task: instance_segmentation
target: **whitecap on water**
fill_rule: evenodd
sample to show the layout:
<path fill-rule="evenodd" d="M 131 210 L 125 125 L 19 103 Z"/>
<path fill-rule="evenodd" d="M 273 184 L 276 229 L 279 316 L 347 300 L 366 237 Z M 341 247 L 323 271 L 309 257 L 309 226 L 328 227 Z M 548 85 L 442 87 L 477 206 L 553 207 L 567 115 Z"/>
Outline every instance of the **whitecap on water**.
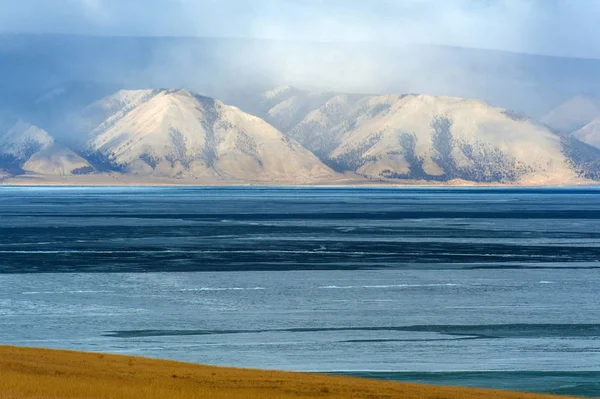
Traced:
<path fill-rule="evenodd" d="M 339 286 L 335 285 L 323 286 L 319 287 L 319 289 L 353 289 L 386 288 L 402 288 L 425 287 L 440 287 L 455 286 L 459 286 L 459 284 L 448 283 L 444 284 L 402 284 L 380 285 L 367 285 L 345 286 Z"/>
<path fill-rule="evenodd" d="M 180 291 L 184 292 L 205 291 L 236 291 L 257 290 L 264 290 L 267 288 L 261 287 L 247 287 L 249 288 L 241 287 L 202 287 L 198 288 L 191 288 L 181 289 Z"/>

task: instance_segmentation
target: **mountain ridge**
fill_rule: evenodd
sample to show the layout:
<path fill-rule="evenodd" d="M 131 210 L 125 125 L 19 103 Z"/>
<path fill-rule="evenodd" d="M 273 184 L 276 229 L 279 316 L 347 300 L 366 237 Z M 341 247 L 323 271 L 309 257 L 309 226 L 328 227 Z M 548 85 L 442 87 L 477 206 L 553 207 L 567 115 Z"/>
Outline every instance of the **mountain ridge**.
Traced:
<path fill-rule="evenodd" d="M 93 168 L 87 161 L 73 151 L 57 142 L 54 138 L 45 131 L 20 119 L 6 121 L 0 125 L 0 169 L 4 169 L 5 175 L 18 174 L 26 172 L 42 175 L 58 175 L 63 176 L 91 172 Z"/>
<path fill-rule="evenodd" d="M 567 143 L 541 123 L 514 111 L 490 106 L 481 100 L 417 94 L 372 95 L 327 93 L 314 93 L 311 97 L 327 96 L 319 105 L 303 107 L 309 110 L 303 117 L 296 117 L 299 122 L 283 131 L 319 156 L 321 160 L 338 171 L 350 171 L 371 179 L 446 181 L 457 179 L 482 183 L 504 183 L 557 184 L 592 175 L 581 170 L 582 162 L 568 158 Z M 261 115 L 274 126 L 281 125 L 277 119 L 291 99 L 311 98 L 310 93 L 301 93 L 288 88 L 278 91 L 280 103 L 271 101 L 271 107 Z M 263 99 L 272 97 L 266 92 L 254 102 L 261 104 L 268 103 Z M 296 109 L 303 108 L 295 103 Z M 584 167 L 590 167 L 589 161 Z"/>
<path fill-rule="evenodd" d="M 186 90 L 165 90 L 118 92 L 117 96 L 125 96 L 126 100 L 119 99 L 120 106 L 98 126 L 90 131 L 86 147 L 92 151 L 102 153 L 118 165 L 122 165 L 129 173 L 167 177 L 205 177 L 234 180 L 308 182 L 320 179 L 337 179 L 336 174 L 298 144 L 285 138 L 281 133 L 258 117 L 243 112 L 238 108 L 227 105 L 218 100 L 198 95 Z M 104 99 L 104 104 L 115 104 L 115 97 Z"/>
<path fill-rule="evenodd" d="M 560 104 L 545 115 L 540 120 L 558 133 L 563 134 L 571 133 L 584 127 L 595 119 L 600 117 L 600 101 L 589 95 L 578 95 Z"/>
<path fill-rule="evenodd" d="M 52 175 L 80 181 L 104 181 L 108 178 L 141 184 L 163 182 L 188 184 L 465 184 L 539 185 L 588 184 L 600 179 L 600 158 L 595 149 L 575 136 L 558 135 L 542 123 L 511 110 L 493 107 L 479 99 L 411 94 L 372 95 L 306 91 L 288 85 L 250 96 L 236 106 L 183 89 L 156 89 L 120 90 L 83 106 L 73 119 L 74 132 L 67 139 L 69 145 L 34 126 L 22 121 L 23 135 L 29 129 L 45 140 L 34 156 L 20 157 L 18 168 L 4 169 L 3 182 L 19 182 L 18 176 L 48 181 Z M 11 156 L 5 144 L 3 152 L 0 140 L 0 154 Z M 13 135 L 0 130 L 0 139 Z"/>

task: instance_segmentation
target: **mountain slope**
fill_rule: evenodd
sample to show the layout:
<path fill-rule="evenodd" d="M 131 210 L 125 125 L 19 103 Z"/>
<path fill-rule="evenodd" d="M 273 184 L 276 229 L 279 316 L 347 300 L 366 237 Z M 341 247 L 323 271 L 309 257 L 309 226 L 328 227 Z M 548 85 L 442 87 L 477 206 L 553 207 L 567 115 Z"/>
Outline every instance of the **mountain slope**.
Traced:
<path fill-rule="evenodd" d="M 55 141 L 46 131 L 21 120 L 10 120 L 0 124 L 0 168 L 10 175 L 21 174 L 27 172 L 44 175 L 67 175 L 88 173 L 94 170 L 88 162 L 71 150 Z"/>
<path fill-rule="evenodd" d="M 542 117 L 541 121 L 559 133 L 570 133 L 581 128 L 600 116 L 600 102 L 594 98 L 589 96 L 576 96 L 561 104 Z"/>
<path fill-rule="evenodd" d="M 512 111 L 492 107 L 478 100 L 420 95 L 388 95 L 380 96 L 332 94 L 323 105 L 311 111 L 297 124 L 284 132 L 319 156 L 323 161 L 338 171 L 352 171 L 371 179 L 399 179 L 445 181 L 457 179 L 486 183 L 556 184 L 576 181 L 579 174 L 565 154 L 561 138 L 542 125 Z M 274 109 L 286 108 L 283 102 L 272 107 L 264 117 L 268 119 Z"/>
<path fill-rule="evenodd" d="M 148 100 L 160 92 L 159 90 L 154 90 L 148 89 L 146 90 L 120 90 L 108 96 L 102 98 L 90 104 L 83 109 L 78 116 L 78 122 L 77 131 L 89 133 L 104 123 L 109 119 L 116 120 L 125 116 L 132 109 Z M 88 136 L 81 136 L 79 140 L 87 141 Z"/>
<path fill-rule="evenodd" d="M 283 86 L 265 92 L 253 93 L 247 93 L 240 98 L 234 100 L 234 103 L 246 111 L 254 115 L 259 115 L 266 121 L 281 131 L 286 131 L 302 121 L 307 114 L 316 109 L 322 106 L 337 94 L 331 92 L 317 93 L 302 90 L 289 86 Z"/>
<path fill-rule="evenodd" d="M 585 143 L 598 149 L 600 149 L 600 117 L 598 117 L 577 131 L 573 132 L 573 136 L 579 140 Z"/>
<path fill-rule="evenodd" d="M 100 153 L 130 173 L 169 177 L 201 177 L 225 180 L 296 182 L 309 182 L 335 179 L 339 176 L 308 151 L 259 118 L 210 98 L 199 96 L 184 90 L 158 90 L 154 91 L 122 91 L 95 104 L 92 108 L 112 113 L 106 120 L 91 131 L 87 144 L 88 151 Z"/>

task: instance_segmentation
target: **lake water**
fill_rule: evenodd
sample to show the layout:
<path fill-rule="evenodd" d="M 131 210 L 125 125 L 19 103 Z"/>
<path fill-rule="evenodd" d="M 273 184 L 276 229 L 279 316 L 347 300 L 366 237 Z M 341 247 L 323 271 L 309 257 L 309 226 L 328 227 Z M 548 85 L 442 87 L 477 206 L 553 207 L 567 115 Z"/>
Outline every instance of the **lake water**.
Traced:
<path fill-rule="evenodd" d="M 600 396 L 600 190 L 590 189 L 189 188 L 20 188 L 0 187 L 0 344 L 34 346 L 129 354 L 221 365 L 349 374 L 394 380 L 490 387 L 594 396 Z"/>

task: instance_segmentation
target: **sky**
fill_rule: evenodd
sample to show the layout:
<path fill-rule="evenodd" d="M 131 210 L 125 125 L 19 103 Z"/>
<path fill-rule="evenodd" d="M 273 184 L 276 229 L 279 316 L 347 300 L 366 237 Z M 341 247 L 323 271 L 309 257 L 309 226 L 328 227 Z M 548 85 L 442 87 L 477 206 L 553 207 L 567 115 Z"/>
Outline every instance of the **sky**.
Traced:
<path fill-rule="evenodd" d="M 600 12 L 600 1 L 594 0 L 17 0 L 0 0 L 0 33 L 51 33 L 119 36 L 182 36 L 229 37 L 332 42 L 375 42 L 387 44 L 438 44 L 552 55 L 600 58 L 600 24 L 596 23 Z"/>

